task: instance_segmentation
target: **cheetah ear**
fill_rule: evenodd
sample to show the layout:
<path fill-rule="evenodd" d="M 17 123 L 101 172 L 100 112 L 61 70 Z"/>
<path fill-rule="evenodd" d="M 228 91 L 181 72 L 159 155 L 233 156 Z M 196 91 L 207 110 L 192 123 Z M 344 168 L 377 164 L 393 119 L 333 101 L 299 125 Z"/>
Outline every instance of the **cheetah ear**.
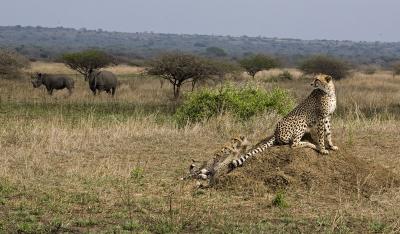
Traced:
<path fill-rule="evenodd" d="M 240 137 L 235 137 L 231 139 L 231 143 L 235 143 L 237 141 L 241 142 L 240 141 Z"/>
<path fill-rule="evenodd" d="M 328 75 L 326 78 L 326 81 L 329 82 L 332 80 L 332 77 Z"/>

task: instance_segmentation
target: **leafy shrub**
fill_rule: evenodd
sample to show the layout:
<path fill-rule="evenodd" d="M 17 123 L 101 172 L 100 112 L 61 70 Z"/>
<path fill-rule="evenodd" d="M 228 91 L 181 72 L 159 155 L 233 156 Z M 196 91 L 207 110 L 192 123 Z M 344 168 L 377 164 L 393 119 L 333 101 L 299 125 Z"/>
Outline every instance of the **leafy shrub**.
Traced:
<path fill-rule="evenodd" d="M 179 126 L 185 124 L 188 122 L 198 122 L 209 119 L 211 117 L 224 114 L 228 112 L 232 114 L 240 120 L 245 120 L 255 115 L 263 112 L 267 110 L 274 110 L 281 114 L 287 114 L 293 107 L 294 103 L 287 91 L 277 88 L 269 92 L 250 86 L 246 86 L 241 88 L 237 88 L 228 85 L 219 90 L 213 89 L 204 89 L 187 95 L 186 99 L 176 112 L 174 116 Z"/>

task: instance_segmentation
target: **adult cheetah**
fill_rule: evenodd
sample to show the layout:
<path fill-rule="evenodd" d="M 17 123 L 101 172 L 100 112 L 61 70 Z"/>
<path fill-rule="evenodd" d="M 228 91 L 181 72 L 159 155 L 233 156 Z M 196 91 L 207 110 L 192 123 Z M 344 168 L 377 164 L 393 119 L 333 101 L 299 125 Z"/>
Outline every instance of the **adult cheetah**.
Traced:
<path fill-rule="evenodd" d="M 331 116 L 336 107 L 336 100 L 335 89 L 331 75 L 318 74 L 314 78 L 313 82 L 311 84 L 314 88 L 310 95 L 278 123 L 274 133 L 267 142 L 251 150 L 246 154 L 241 156 L 237 159 L 233 160 L 231 164 L 232 169 L 242 165 L 248 158 L 253 156 L 258 153 L 265 151 L 268 148 L 274 145 L 290 144 L 291 147 L 296 148 L 308 147 L 318 151 L 322 154 L 329 154 L 325 147 L 325 137 L 328 144 L 328 149 L 335 150 L 339 148 L 332 143 L 331 134 Z M 303 136 L 307 132 L 311 132 L 313 139 L 317 138 L 317 145 L 307 142 L 301 140 Z M 316 135 L 312 133 L 318 133 Z"/>

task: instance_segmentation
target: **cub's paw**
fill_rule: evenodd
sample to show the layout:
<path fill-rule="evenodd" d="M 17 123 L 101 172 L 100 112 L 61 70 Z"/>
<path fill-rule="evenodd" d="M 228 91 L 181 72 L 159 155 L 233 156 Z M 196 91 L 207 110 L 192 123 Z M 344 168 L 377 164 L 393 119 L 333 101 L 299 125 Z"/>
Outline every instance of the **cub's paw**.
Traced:
<path fill-rule="evenodd" d="M 324 155 L 328 155 L 329 153 L 329 151 L 325 149 L 320 149 L 319 152 Z"/>
<path fill-rule="evenodd" d="M 205 174 L 200 174 L 199 173 L 198 178 L 203 180 L 207 180 L 208 176 Z"/>
<path fill-rule="evenodd" d="M 329 148 L 334 151 L 336 151 L 340 149 L 338 147 L 333 145 L 334 146 L 330 146 Z"/>

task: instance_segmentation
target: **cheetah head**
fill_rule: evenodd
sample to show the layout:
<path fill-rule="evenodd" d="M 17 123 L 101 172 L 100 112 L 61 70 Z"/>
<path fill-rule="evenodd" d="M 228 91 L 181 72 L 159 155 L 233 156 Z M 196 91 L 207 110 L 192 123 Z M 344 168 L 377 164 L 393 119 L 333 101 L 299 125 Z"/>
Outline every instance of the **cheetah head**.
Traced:
<path fill-rule="evenodd" d="M 240 135 L 239 136 L 231 139 L 231 143 L 232 147 L 233 148 L 239 151 L 242 150 L 246 150 L 249 145 L 250 147 L 250 143 L 246 136 Z"/>
<path fill-rule="evenodd" d="M 331 76 L 323 74 L 317 74 L 314 78 L 313 82 L 311 84 L 315 89 L 319 89 L 323 91 L 328 94 L 334 92 L 334 89 L 333 80 Z"/>

